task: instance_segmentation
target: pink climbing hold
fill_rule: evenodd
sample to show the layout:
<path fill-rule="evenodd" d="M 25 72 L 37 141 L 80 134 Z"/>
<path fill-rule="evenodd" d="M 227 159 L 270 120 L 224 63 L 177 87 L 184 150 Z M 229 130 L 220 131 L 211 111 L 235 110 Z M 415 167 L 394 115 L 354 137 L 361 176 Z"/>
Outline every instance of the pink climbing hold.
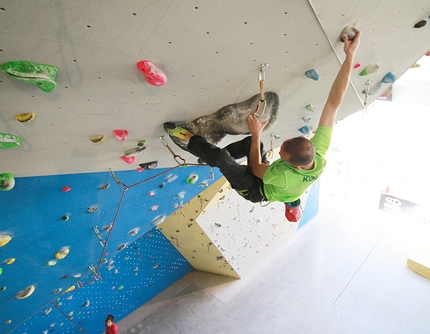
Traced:
<path fill-rule="evenodd" d="M 62 192 L 68 192 L 72 189 L 70 187 L 66 186 L 65 185 L 62 189 Z"/>
<path fill-rule="evenodd" d="M 361 67 L 361 63 L 358 63 L 354 65 L 354 69 L 359 69 Z"/>
<path fill-rule="evenodd" d="M 128 130 L 113 130 L 113 133 L 116 138 L 120 141 L 121 141 L 121 142 L 126 140 L 128 136 Z"/>
<path fill-rule="evenodd" d="M 137 173 L 138 171 L 139 173 L 143 171 L 144 169 L 142 167 L 138 167 L 137 169 Z"/>
<path fill-rule="evenodd" d="M 167 78 L 163 71 L 161 70 L 157 67 L 149 60 L 144 60 L 137 63 L 137 65 L 138 69 L 143 73 L 145 78 L 148 83 L 155 86 L 159 86 L 163 85 L 167 82 Z"/>
<path fill-rule="evenodd" d="M 121 156 L 121 159 L 125 162 L 129 164 L 132 164 L 136 162 L 136 157 L 134 156 L 127 157 L 125 156 Z"/>

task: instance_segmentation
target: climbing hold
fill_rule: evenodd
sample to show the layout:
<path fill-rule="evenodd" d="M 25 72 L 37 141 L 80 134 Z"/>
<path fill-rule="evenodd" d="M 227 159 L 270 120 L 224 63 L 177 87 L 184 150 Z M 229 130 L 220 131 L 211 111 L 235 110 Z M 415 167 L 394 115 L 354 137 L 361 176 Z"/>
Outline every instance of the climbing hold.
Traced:
<path fill-rule="evenodd" d="M 155 205 L 151 207 L 150 209 L 151 211 L 155 211 L 160 207 L 158 205 Z"/>
<path fill-rule="evenodd" d="M 313 80 L 318 81 L 319 79 L 319 74 L 313 69 L 306 71 L 305 74 L 307 77 Z"/>
<path fill-rule="evenodd" d="M 11 190 L 14 186 L 15 184 L 15 180 L 13 174 L 9 173 L 4 173 L 0 174 L 0 191 L 7 191 Z M 0 144 L 1 146 L 1 142 Z"/>
<path fill-rule="evenodd" d="M 367 93 L 369 95 L 373 95 L 377 94 L 382 86 L 381 82 L 378 83 L 371 86 L 370 87 Z M 365 89 L 361 92 L 364 94 L 366 94 L 366 89 Z"/>
<path fill-rule="evenodd" d="M 152 162 L 142 163 L 138 165 L 145 170 L 151 170 L 156 168 L 157 166 L 158 168 L 158 161 L 150 161 Z"/>
<path fill-rule="evenodd" d="M 426 52 L 425 55 L 426 56 L 430 56 L 430 50 Z"/>
<path fill-rule="evenodd" d="M 208 181 L 209 180 L 205 180 L 201 182 L 201 184 L 200 182 L 198 186 L 201 187 L 208 187 L 209 186 Z"/>
<path fill-rule="evenodd" d="M 65 293 L 70 292 L 74 290 L 75 290 L 75 286 L 73 285 L 71 286 L 67 289 L 63 292 Z"/>
<path fill-rule="evenodd" d="M 57 261 L 55 260 L 51 260 L 47 262 L 44 264 L 47 266 L 53 266 L 57 264 Z"/>
<path fill-rule="evenodd" d="M 2 287 L 0 287 L 0 292 L 7 290 L 6 289 L 6 287 L 4 286 Z"/>
<path fill-rule="evenodd" d="M 366 68 L 361 71 L 359 75 L 362 76 L 364 76 L 373 73 L 377 72 L 379 69 L 379 68 L 378 64 L 374 63 L 376 64 L 371 64 L 366 67 Z"/>
<path fill-rule="evenodd" d="M 190 175 L 186 180 L 187 183 L 190 184 L 195 184 L 198 180 L 199 176 L 196 174 L 194 173 Z"/>
<path fill-rule="evenodd" d="M 136 162 L 136 157 L 134 156 L 130 156 L 128 157 L 124 156 L 119 157 L 125 162 L 128 164 L 132 164 Z"/>
<path fill-rule="evenodd" d="M 117 249 L 119 251 L 123 250 L 127 245 L 128 244 L 120 244 Z"/>
<path fill-rule="evenodd" d="M 2 133 L 0 133 L 0 149 L 5 148 L 10 148 L 21 145 L 22 140 L 23 139 L 19 137 L 14 135 Z"/>
<path fill-rule="evenodd" d="M 66 186 L 65 185 L 62 189 L 62 192 L 68 192 L 72 189 L 70 187 Z"/>
<path fill-rule="evenodd" d="M 304 122 L 308 122 L 312 119 L 311 116 L 303 116 L 302 119 Z"/>
<path fill-rule="evenodd" d="M 89 300 L 86 300 L 83 305 L 83 307 L 88 307 L 90 304 Z"/>
<path fill-rule="evenodd" d="M 138 69 L 143 73 L 146 81 L 150 84 L 155 86 L 159 86 L 163 85 L 167 82 L 167 78 L 163 71 L 157 67 L 149 60 L 144 60 L 137 63 L 137 65 Z"/>
<path fill-rule="evenodd" d="M 23 123 L 25 122 L 29 122 L 35 119 L 35 113 L 31 112 L 27 112 L 29 113 L 23 113 L 15 116 L 15 117 L 18 121 Z"/>
<path fill-rule="evenodd" d="M 48 309 L 44 311 L 44 315 L 45 315 L 49 314 L 52 310 L 52 308 L 48 308 Z"/>
<path fill-rule="evenodd" d="M 55 290 L 54 289 L 53 294 L 59 294 L 62 290 L 62 288 L 59 288 Z"/>
<path fill-rule="evenodd" d="M 11 324 L 12 322 L 12 320 L 8 319 L 10 320 L 7 320 L 6 319 L 5 324 Z"/>
<path fill-rule="evenodd" d="M 427 23 L 427 21 L 426 20 L 422 20 L 418 22 L 414 25 L 414 28 L 420 28 L 424 27 Z"/>
<path fill-rule="evenodd" d="M 354 69 L 359 69 L 361 67 L 361 63 L 357 63 L 354 65 Z"/>
<path fill-rule="evenodd" d="M 55 253 L 55 258 L 59 259 L 63 259 L 69 254 L 70 250 L 68 246 L 61 248 L 60 250 Z"/>
<path fill-rule="evenodd" d="M 148 196 L 152 196 L 151 197 L 156 195 L 156 192 L 152 190 L 153 191 L 149 191 L 148 194 Z"/>
<path fill-rule="evenodd" d="M 15 297 L 17 299 L 23 299 L 27 298 L 32 295 L 32 294 L 35 290 L 35 286 L 33 285 L 31 285 L 17 293 Z"/>
<path fill-rule="evenodd" d="M 74 278 L 80 278 L 81 277 L 81 273 L 78 273 L 71 276 Z"/>
<path fill-rule="evenodd" d="M 9 258 L 4 261 L 4 262 L 9 265 L 15 262 L 16 259 L 14 258 Z"/>
<path fill-rule="evenodd" d="M 165 219 L 167 217 L 163 215 L 158 215 L 160 216 L 155 217 L 151 223 L 154 226 L 160 225 Z"/>
<path fill-rule="evenodd" d="M 170 183 L 171 182 L 172 182 L 178 178 L 178 175 L 173 174 L 169 174 L 166 178 L 165 181 Z"/>
<path fill-rule="evenodd" d="M 121 141 L 121 142 L 126 140 L 128 136 L 128 130 L 120 130 L 116 129 L 118 130 L 113 130 L 113 133 L 117 140 Z"/>
<path fill-rule="evenodd" d="M 98 207 L 95 205 L 90 206 L 87 210 L 87 213 L 93 213 L 98 211 Z"/>
<path fill-rule="evenodd" d="M 9 77 L 21 81 L 36 84 L 42 91 L 47 92 L 51 92 L 56 86 L 55 79 L 58 71 L 57 67 L 50 65 L 33 63 L 28 61 L 12 61 L 7 63 L 0 65 L 0 67 L 5 74 Z"/>
<path fill-rule="evenodd" d="M 101 190 L 105 190 L 109 188 L 110 185 L 111 184 L 107 183 L 102 185 L 98 188 Z"/>
<path fill-rule="evenodd" d="M 356 30 L 352 27 L 350 26 L 346 26 L 342 31 L 340 37 L 340 41 L 343 42 L 344 42 L 344 39 L 343 35 L 346 34 L 348 38 L 349 41 L 351 41 L 355 38 L 356 34 Z"/>
<path fill-rule="evenodd" d="M 307 135 L 309 135 L 312 131 L 312 127 L 306 126 L 304 126 L 300 128 L 299 131 L 304 134 Z"/>
<path fill-rule="evenodd" d="M 130 231 L 128 233 L 129 236 L 134 236 L 138 233 L 139 229 L 140 228 L 135 228 Z"/>
<path fill-rule="evenodd" d="M 307 106 L 306 104 L 306 108 L 308 111 L 315 112 L 315 109 L 312 104 L 308 104 Z"/>
<path fill-rule="evenodd" d="M 381 81 L 383 83 L 394 83 L 397 79 L 397 78 L 392 72 L 388 72 L 383 78 Z"/>
<path fill-rule="evenodd" d="M 419 68 L 420 66 L 420 64 L 416 63 L 415 63 L 410 67 L 413 68 Z"/>
<path fill-rule="evenodd" d="M 12 237 L 6 234 L 0 234 L 0 247 L 2 247 L 6 245 L 12 238 Z"/>
<path fill-rule="evenodd" d="M 184 198 L 186 193 L 185 191 L 183 191 L 179 192 L 176 196 L 175 194 L 174 199 L 182 199 Z"/>
<path fill-rule="evenodd" d="M 124 150 L 124 156 L 127 157 L 131 157 L 136 156 L 143 152 L 146 148 L 146 146 L 142 146 L 144 145 L 140 146 L 126 150 L 125 152 Z"/>
<path fill-rule="evenodd" d="M 106 142 L 107 136 L 103 134 L 99 134 L 101 135 L 97 135 L 90 137 L 90 139 L 93 143 L 100 144 L 104 142 L 105 140 Z"/>
<path fill-rule="evenodd" d="M 69 219 L 69 215 L 65 215 L 63 216 L 62 217 L 63 222 L 64 221 L 68 221 Z"/>

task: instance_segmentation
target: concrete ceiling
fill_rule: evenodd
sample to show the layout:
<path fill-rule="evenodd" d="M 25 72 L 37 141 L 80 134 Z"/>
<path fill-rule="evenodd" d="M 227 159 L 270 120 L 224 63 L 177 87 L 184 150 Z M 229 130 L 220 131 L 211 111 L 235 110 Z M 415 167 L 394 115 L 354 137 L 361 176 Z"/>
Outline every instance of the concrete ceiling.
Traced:
<path fill-rule="evenodd" d="M 298 129 L 305 124 L 301 118 L 309 113 L 304 107 L 311 103 L 317 109 L 308 125 L 315 126 L 329 90 L 343 58 L 342 44 L 338 38 L 344 26 L 355 25 L 362 31 L 362 43 L 356 59 L 362 66 L 353 72 L 351 85 L 339 114 L 339 120 L 362 109 L 364 96 L 361 92 L 369 79 L 377 84 L 388 71 L 400 76 L 429 50 L 430 25 L 415 30 L 415 23 L 429 18 L 430 4 L 427 0 L 403 1 L 382 0 L 346 1 L 327 0 L 297 1 L 193 1 L 189 0 L 65 1 L 26 1 L 0 0 L 0 63 L 21 60 L 54 65 L 59 68 L 54 91 L 46 94 L 34 85 L 14 80 L 0 73 L 0 132 L 22 136 L 23 146 L 0 151 L 0 172 L 11 172 L 17 176 L 48 175 L 115 170 L 130 170 L 138 167 L 138 163 L 159 160 L 159 168 L 177 165 L 160 140 L 164 133 L 162 126 L 165 121 L 185 122 L 212 113 L 226 105 L 245 100 L 259 92 L 258 73 L 261 63 L 267 63 L 265 89 L 279 93 L 280 107 L 277 125 L 264 133 L 263 140 L 269 146 L 271 132 L 283 139 L 299 135 Z M 149 86 L 135 63 L 148 58 L 166 73 L 168 80 L 164 86 Z M 147 140 L 147 149 L 138 157 L 136 165 L 128 165 L 120 159 L 124 151 L 133 147 L 142 139 Z M 30 111 L 36 113 L 36 120 L 19 124 L 14 115 Z M 119 142 L 112 135 L 113 129 L 127 129 L 130 135 L 125 142 Z M 360 70 L 372 63 L 378 63 L 380 70 L 372 75 L 359 76 Z M 195 158 L 180 149 L 167 139 L 172 149 L 190 162 L 196 162 Z M 101 144 L 93 144 L 88 138 L 98 134 L 107 134 L 108 140 Z M 303 74 L 310 69 L 316 69 L 320 76 L 319 82 L 309 79 Z M 239 139 L 233 135 L 222 140 L 221 145 Z M 378 96 L 371 95 L 368 104 Z"/>

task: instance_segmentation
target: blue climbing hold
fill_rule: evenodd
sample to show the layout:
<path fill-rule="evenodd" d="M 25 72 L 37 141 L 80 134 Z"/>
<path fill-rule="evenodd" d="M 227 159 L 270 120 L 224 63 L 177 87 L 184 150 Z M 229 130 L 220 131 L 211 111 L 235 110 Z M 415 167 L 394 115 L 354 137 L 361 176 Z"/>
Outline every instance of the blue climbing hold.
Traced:
<path fill-rule="evenodd" d="M 309 78 L 314 80 L 317 81 L 319 80 L 319 76 L 317 72 L 313 69 L 306 71 L 305 75 Z"/>
<path fill-rule="evenodd" d="M 383 78 L 381 81 L 383 83 L 394 83 L 397 79 L 397 78 L 392 72 L 388 72 Z"/>
<path fill-rule="evenodd" d="M 300 128 L 299 131 L 304 134 L 307 135 L 309 135 L 311 133 L 312 129 L 313 128 L 308 126 L 304 126 Z"/>

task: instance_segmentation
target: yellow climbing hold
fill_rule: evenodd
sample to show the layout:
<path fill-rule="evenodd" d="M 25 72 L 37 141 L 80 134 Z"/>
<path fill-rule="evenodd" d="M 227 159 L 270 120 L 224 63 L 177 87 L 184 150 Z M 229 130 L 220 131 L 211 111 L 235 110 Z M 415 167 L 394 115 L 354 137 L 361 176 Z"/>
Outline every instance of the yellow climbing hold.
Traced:
<path fill-rule="evenodd" d="M 63 248 L 56 252 L 55 254 L 55 258 L 59 259 L 63 259 L 68 255 L 70 250 L 69 251 L 69 247 L 63 247 Z"/>
<path fill-rule="evenodd" d="M 27 298 L 32 295 L 32 294 L 35 290 L 35 286 L 33 285 L 31 285 L 26 288 L 22 290 L 15 296 L 17 300 L 18 299 L 23 299 Z"/>
<path fill-rule="evenodd" d="M 90 139 L 93 143 L 100 144 L 104 142 L 105 140 L 106 142 L 107 136 L 103 134 L 99 134 L 101 135 L 97 135 L 90 138 Z"/>
<path fill-rule="evenodd" d="M 29 113 L 25 113 L 17 115 L 15 117 L 18 121 L 23 123 L 25 122 L 29 122 L 35 119 L 35 113 L 31 112 L 27 112 Z"/>
<path fill-rule="evenodd" d="M 12 239 L 11 236 L 10 236 L 6 234 L 0 234 L 0 247 L 3 247 L 4 246 Z"/>
<path fill-rule="evenodd" d="M 65 293 L 70 292 L 74 290 L 75 290 L 75 286 L 73 284 L 72 286 L 68 288 L 68 289 L 63 292 Z"/>
<path fill-rule="evenodd" d="M 14 258 L 9 258 L 4 261 L 4 262 L 9 265 L 15 262 L 16 259 Z"/>
<path fill-rule="evenodd" d="M 53 266 L 57 264 L 57 261 L 55 260 L 51 260 L 47 262 L 44 264 L 47 266 Z"/>

